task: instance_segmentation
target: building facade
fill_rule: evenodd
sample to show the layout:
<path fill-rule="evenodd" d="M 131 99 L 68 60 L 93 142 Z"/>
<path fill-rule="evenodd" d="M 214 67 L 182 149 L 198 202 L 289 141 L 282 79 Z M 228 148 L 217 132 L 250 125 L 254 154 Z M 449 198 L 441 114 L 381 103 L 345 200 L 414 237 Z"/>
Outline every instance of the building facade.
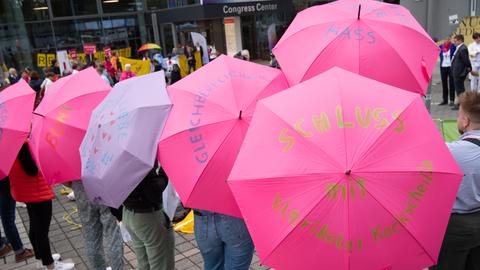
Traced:
<path fill-rule="evenodd" d="M 480 0 L 454 0 L 456 1 L 448 0 L 401 0 L 400 4 L 410 10 L 411 13 L 430 35 L 435 39 L 441 40 L 455 32 L 461 23 L 464 17 L 469 16 L 475 16 L 480 15 Z M 470 36 L 474 33 L 466 32 L 465 31 L 464 35 Z"/>
<path fill-rule="evenodd" d="M 267 58 L 270 50 L 287 26 L 293 15 L 292 0 L 259 0 L 255 1 L 235 0 L 0 0 L 0 64 L 3 68 L 12 67 L 19 69 L 26 67 L 40 68 L 49 66 L 57 51 L 74 49 L 78 54 L 82 54 L 85 44 L 95 44 L 97 52 L 102 51 L 104 47 L 122 51 L 126 56 L 139 57 L 137 50 L 143 43 L 154 42 L 162 46 L 164 55 L 171 52 L 173 48 L 191 42 L 190 32 L 199 32 L 205 36 L 209 45 L 215 45 L 221 53 L 249 48 L 252 58 Z"/>

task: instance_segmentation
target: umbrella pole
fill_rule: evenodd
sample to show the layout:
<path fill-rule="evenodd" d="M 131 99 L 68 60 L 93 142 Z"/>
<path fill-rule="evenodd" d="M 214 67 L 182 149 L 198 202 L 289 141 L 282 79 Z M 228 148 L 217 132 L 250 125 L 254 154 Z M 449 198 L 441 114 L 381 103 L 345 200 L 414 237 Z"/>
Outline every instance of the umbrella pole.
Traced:
<path fill-rule="evenodd" d="M 361 5 L 359 5 L 357 19 L 358 21 L 360 19 L 361 7 Z"/>

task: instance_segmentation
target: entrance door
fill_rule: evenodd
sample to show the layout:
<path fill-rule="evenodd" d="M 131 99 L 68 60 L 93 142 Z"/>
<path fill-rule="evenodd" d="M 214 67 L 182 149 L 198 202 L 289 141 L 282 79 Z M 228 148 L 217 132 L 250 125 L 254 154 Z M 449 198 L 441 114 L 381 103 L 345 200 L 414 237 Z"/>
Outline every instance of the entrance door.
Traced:
<path fill-rule="evenodd" d="M 170 53 L 172 53 L 173 47 L 174 49 L 177 44 L 177 42 L 175 26 L 171 23 L 167 23 L 165 24 L 161 24 L 160 27 L 160 32 L 161 36 L 162 46 L 164 49 L 163 53 L 165 57 Z"/>
<path fill-rule="evenodd" d="M 246 49 L 249 51 L 251 60 L 252 59 L 256 59 L 258 54 L 256 50 L 256 45 L 255 47 L 256 41 L 255 20 L 255 16 L 244 16 L 246 17 L 241 17 L 241 21 L 242 43 L 242 49 Z"/>

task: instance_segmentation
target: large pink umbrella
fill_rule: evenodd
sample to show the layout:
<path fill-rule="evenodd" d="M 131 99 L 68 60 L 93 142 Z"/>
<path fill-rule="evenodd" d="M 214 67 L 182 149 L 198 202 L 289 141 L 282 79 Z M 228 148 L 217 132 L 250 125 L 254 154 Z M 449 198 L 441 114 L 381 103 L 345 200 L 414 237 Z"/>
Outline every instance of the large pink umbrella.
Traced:
<path fill-rule="evenodd" d="M 63 78 L 53 84 L 46 92 L 44 98 L 34 113 L 30 145 L 33 154 L 44 176 L 50 184 L 60 183 L 80 179 L 81 173 L 81 162 L 78 150 L 88 127 L 90 116 L 93 110 L 103 99 L 107 95 L 111 88 L 98 74 L 92 67 L 77 73 Z"/>
<path fill-rule="evenodd" d="M 174 105 L 168 119 L 160 141 L 158 155 L 160 162 L 176 189 L 185 206 L 236 216 L 241 215 L 226 181 L 251 119 L 257 100 L 278 92 L 288 87 L 286 80 L 280 70 L 225 56 L 221 56 L 212 62 L 168 88 L 168 92 Z"/>
<path fill-rule="evenodd" d="M 397 87 L 424 95 L 439 53 L 438 47 L 406 8 L 399 5 L 388 4 L 370 0 L 340 0 L 331 3 L 306 9 L 298 14 L 273 50 L 290 84 L 294 85 L 336 66 Z"/>
<path fill-rule="evenodd" d="M 365 270 L 396 269 L 418 269 L 435 264 L 459 185 L 463 174 L 448 150 L 427 111 L 419 95 L 378 82 L 338 68 L 334 68 L 290 89 L 259 102 L 251 124 L 228 181 L 248 227 L 262 263 L 279 270 L 292 269 L 352 269 Z"/>
<path fill-rule="evenodd" d="M 30 126 L 35 97 L 35 93 L 24 80 L 20 80 L 19 82 L 0 92 L 0 180 L 8 176 L 11 167 L 16 158 L 21 147 L 25 141 L 30 131 Z"/>

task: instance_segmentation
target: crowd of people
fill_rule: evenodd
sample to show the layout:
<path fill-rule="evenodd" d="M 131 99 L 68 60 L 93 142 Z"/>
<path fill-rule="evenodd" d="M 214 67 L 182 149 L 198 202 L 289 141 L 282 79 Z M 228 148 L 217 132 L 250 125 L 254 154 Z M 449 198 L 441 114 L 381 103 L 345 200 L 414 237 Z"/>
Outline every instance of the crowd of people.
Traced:
<path fill-rule="evenodd" d="M 462 181 L 443 242 L 438 264 L 430 269 L 445 270 L 479 269 L 480 265 L 480 97 L 478 78 L 480 67 L 480 33 L 473 35 L 475 43 L 466 48 L 463 35 L 456 35 L 453 40 L 447 39 L 440 47 L 440 62 L 443 92 L 443 105 L 449 104 L 459 111 L 457 122 L 461 136 L 459 140 L 448 144 L 452 154 L 465 174 Z M 130 236 L 136 256 L 139 270 L 174 270 L 174 235 L 170 219 L 163 210 L 161 194 L 168 184 L 168 177 L 156 161 L 152 169 L 118 209 L 110 208 L 88 200 L 81 181 L 74 181 L 65 184 L 73 189 L 81 223 L 89 269 L 100 270 L 110 269 L 119 270 L 124 268 L 123 255 L 123 241 L 120 224 L 124 225 Z M 74 263 L 63 261 L 60 254 L 52 254 L 48 235 L 52 214 L 52 202 L 54 193 L 38 169 L 26 143 L 22 147 L 8 178 L 0 180 L 0 214 L 6 238 L 0 237 L 0 258 L 14 251 L 16 263 L 35 257 L 45 269 L 69 270 L 74 268 Z M 195 209 L 195 237 L 204 261 L 204 270 L 248 270 L 254 251 L 254 245 L 243 219 L 217 213 Z M 36 106 L 40 103 L 45 92 L 60 75 L 57 62 L 53 62 L 51 68 L 45 71 L 43 77 L 37 72 L 26 68 L 19 75 L 15 69 L 9 69 L 4 87 L 25 79 L 37 94 Z M 117 56 L 105 59 L 104 63 L 94 63 L 98 74 L 110 85 L 136 76 L 128 63 L 122 67 Z M 33 249 L 24 247 L 15 224 L 15 201 L 26 203 L 30 225 L 28 235 Z M 168 83 L 174 83 L 181 79 L 179 65 L 174 54 L 169 54 L 163 67 Z M 194 48 L 185 45 L 184 50 L 188 65 L 188 74 L 195 71 Z M 250 56 L 247 50 L 242 50 L 233 57 L 249 61 Z M 472 75 L 471 91 L 465 91 L 464 82 L 469 74 Z M 272 54 L 271 66 L 279 68 L 275 58 Z M 72 74 L 83 68 L 74 63 Z"/>
<path fill-rule="evenodd" d="M 464 43 L 464 35 L 456 35 L 452 38 L 448 36 L 440 46 L 440 68 L 443 93 L 443 101 L 438 105 L 448 105 L 452 106 L 452 110 L 458 110 L 459 108 L 458 104 L 455 104 L 455 98 L 465 91 L 465 81 L 468 76 L 470 79 L 470 89 L 473 91 L 480 91 L 479 77 L 480 65 L 480 33 L 474 33 L 472 37 L 474 41 L 467 47 Z"/>
<path fill-rule="evenodd" d="M 168 178 L 162 168 L 156 162 L 151 171 L 128 197 L 119 210 L 100 205 L 88 199 L 81 181 L 74 181 L 63 184 L 73 189 L 71 196 L 76 202 L 82 227 L 82 232 L 85 242 L 85 254 L 88 259 L 89 269 L 101 270 L 108 269 L 118 270 L 124 269 L 123 254 L 123 238 L 119 224 L 125 227 L 131 239 L 138 263 L 137 270 L 153 269 L 168 270 L 174 269 L 174 235 L 170 220 L 163 211 L 161 194 L 168 183 Z M 62 259 L 60 254 L 52 254 L 48 235 L 52 216 L 52 201 L 55 197 L 52 189 L 43 177 L 34 160 L 26 142 L 22 147 L 17 159 L 8 177 L 0 180 L 0 217 L 3 223 L 6 238 L 0 238 L 0 259 L 11 252 L 15 252 L 15 259 L 17 263 L 33 257 L 39 261 L 39 268 L 63 270 L 74 269 L 74 263 Z M 252 259 L 254 250 L 253 242 L 242 219 L 212 212 L 195 210 L 196 224 L 195 229 L 197 241 L 204 259 L 205 269 L 248 269 Z M 25 68 L 19 76 L 14 68 L 10 69 L 0 90 L 16 83 L 21 80 L 25 80 L 37 94 L 35 107 L 39 105 L 51 85 L 61 77 L 71 73 L 60 74 L 57 61 L 53 61 L 50 68 L 44 70 L 42 77 L 38 72 Z M 122 66 L 115 55 L 104 62 L 95 61 L 91 63 L 105 82 L 111 85 L 135 76 L 130 64 Z M 19 237 L 15 222 L 15 201 L 26 203 L 28 215 L 30 221 L 29 236 L 33 249 L 25 248 Z M 172 84 L 181 79 L 180 66 L 175 55 L 169 54 L 162 67 L 165 71 L 167 83 Z M 194 58 L 195 49 L 185 45 L 184 50 L 188 68 L 187 74 L 195 71 L 196 65 Z M 234 57 L 249 61 L 250 57 L 248 50 L 243 50 Z M 72 63 L 72 75 L 89 66 Z M 150 60 L 147 53 L 144 60 Z"/>

